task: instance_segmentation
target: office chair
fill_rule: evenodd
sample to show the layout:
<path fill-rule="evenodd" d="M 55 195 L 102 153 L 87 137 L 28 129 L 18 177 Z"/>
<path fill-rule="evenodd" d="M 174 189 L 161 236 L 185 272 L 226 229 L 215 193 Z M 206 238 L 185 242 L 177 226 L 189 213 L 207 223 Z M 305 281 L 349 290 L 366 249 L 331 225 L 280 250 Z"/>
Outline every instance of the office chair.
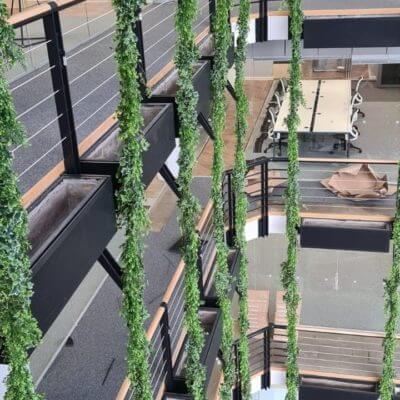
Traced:
<path fill-rule="evenodd" d="M 364 79 L 363 75 L 357 82 L 352 99 L 352 105 L 353 109 L 358 109 L 359 116 L 365 118 L 365 114 L 362 110 L 361 112 L 360 108 L 359 108 L 363 102 L 363 97 L 360 92 L 360 88 L 361 84 Z"/>
<path fill-rule="evenodd" d="M 358 128 L 354 123 L 358 120 L 359 110 L 355 109 L 352 115 L 351 120 L 351 129 L 349 133 L 349 147 L 350 151 L 352 149 L 356 150 L 360 153 L 362 153 L 362 149 L 359 147 L 354 145 L 352 142 L 356 141 L 359 137 L 360 136 L 360 132 Z M 335 150 L 338 150 L 340 146 L 344 151 L 346 148 L 346 140 L 340 135 L 335 135 L 335 136 L 339 141 L 340 142 L 334 144 L 333 149 L 330 153 L 333 154 Z"/>
<path fill-rule="evenodd" d="M 276 120 L 276 116 L 271 108 L 268 109 L 268 114 L 270 119 L 270 123 L 268 131 L 268 138 L 272 141 L 267 147 L 264 151 L 264 153 L 266 153 L 275 146 L 278 146 L 279 150 L 279 156 L 283 155 L 282 154 L 282 147 L 287 147 L 287 142 L 284 142 L 282 137 L 280 133 L 276 133 L 274 132 L 274 128 Z"/>

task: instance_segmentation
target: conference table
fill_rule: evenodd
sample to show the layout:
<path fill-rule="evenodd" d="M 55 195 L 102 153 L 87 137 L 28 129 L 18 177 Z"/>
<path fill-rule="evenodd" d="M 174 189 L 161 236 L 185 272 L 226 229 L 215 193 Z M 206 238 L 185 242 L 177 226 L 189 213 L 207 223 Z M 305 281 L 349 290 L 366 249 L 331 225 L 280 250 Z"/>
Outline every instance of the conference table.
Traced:
<path fill-rule="evenodd" d="M 345 149 L 347 157 L 349 156 L 349 147 L 350 135 L 352 127 L 351 119 L 352 113 L 351 99 L 352 95 L 351 86 L 351 80 L 301 80 L 304 104 L 300 105 L 298 112 L 300 121 L 297 133 L 310 135 L 313 141 L 318 141 L 318 136 L 327 135 L 343 135 L 346 145 Z M 288 130 L 286 120 L 289 113 L 290 102 L 289 93 L 286 93 L 280 108 L 274 128 L 273 140 L 279 140 L 283 135 L 288 134 Z M 273 148 L 273 155 L 275 158 L 275 142 Z"/>

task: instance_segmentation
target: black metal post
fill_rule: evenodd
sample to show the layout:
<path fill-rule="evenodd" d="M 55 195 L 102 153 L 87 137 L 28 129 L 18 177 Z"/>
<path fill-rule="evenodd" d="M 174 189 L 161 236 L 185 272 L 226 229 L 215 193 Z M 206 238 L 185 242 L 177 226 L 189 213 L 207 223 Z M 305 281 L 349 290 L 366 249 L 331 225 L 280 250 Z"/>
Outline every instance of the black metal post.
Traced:
<path fill-rule="evenodd" d="M 179 199 L 180 195 L 178 185 L 174 176 L 165 163 L 160 170 L 159 172 L 170 188 L 176 195 Z"/>
<path fill-rule="evenodd" d="M 266 390 L 266 389 L 270 387 L 270 366 L 269 362 L 270 356 L 270 326 L 269 326 L 264 329 L 263 334 L 263 374 L 261 378 L 261 381 L 262 389 Z"/>
<path fill-rule="evenodd" d="M 142 13 L 140 9 L 138 13 L 138 18 L 135 23 L 133 29 L 137 38 L 137 45 L 140 57 L 140 61 L 137 66 L 137 73 L 139 74 L 141 85 L 141 92 L 143 97 L 146 97 L 146 91 L 147 79 L 146 70 L 145 55 L 144 42 L 142 24 Z"/>
<path fill-rule="evenodd" d="M 73 174 L 78 174 L 80 170 L 79 154 L 72 106 L 67 70 L 67 62 L 64 49 L 60 21 L 56 2 L 48 2 L 52 10 L 50 14 L 43 16 L 44 29 L 47 43 L 47 49 L 50 67 L 52 67 L 51 72 L 52 82 L 58 118 L 58 122 L 61 135 L 65 167 L 66 173 Z"/>
<path fill-rule="evenodd" d="M 259 237 L 263 237 L 268 235 L 268 199 L 268 195 L 269 197 L 268 190 L 268 159 L 260 165 L 260 173 L 261 195 L 261 218 L 259 221 Z"/>
<path fill-rule="evenodd" d="M 213 33 L 213 21 L 215 13 L 216 6 L 215 1 L 216 0 L 209 0 L 209 16 L 210 32 Z"/>
<path fill-rule="evenodd" d="M 203 247 L 204 243 L 202 239 L 200 239 L 200 245 L 198 249 L 197 265 L 199 273 L 198 288 L 199 286 L 200 295 L 200 299 L 203 301 L 205 297 L 204 283 L 203 266 Z M 198 234 L 200 235 L 199 231 Z"/>
<path fill-rule="evenodd" d="M 104 249 L 103 253 L 100 256 L 98 260 L 99 262 L 105 270 L 121 290 L 122 288 L 122 271 L 120 266 L 118 263 L 107 249 Z"/>
<path fill-rule="evenodd" d="M 212 140 L 216 139 L 211 125 L 207 118 L 200 112 L 198 115 L 198 123 L 204 128 L 206 132 Z"/>
<path fill-rule="evenodd" d="M 167 391 L 173 391 L 173 367 L 171 346 L 170 335 L 170 328 L 168 310 L 168 303 L 162 302 L 160 306 L 164 308 L 164 312 L 161 321 L 161 332 L 162 342 L 164 349 L 164 359 L 166 363 L 167 373 L 165 381 Z"/>
<path fill-rule="evenodd" d="M 228 172 L 227 175 L 227 190 L 228 212 L 228 230 L 226 233 L 226 240 L 228 247 L 232 247 L 234 243 L 235 229 L 234 224 L 235 206 L 234 195 L 232 185 L 232 174 Z"/>

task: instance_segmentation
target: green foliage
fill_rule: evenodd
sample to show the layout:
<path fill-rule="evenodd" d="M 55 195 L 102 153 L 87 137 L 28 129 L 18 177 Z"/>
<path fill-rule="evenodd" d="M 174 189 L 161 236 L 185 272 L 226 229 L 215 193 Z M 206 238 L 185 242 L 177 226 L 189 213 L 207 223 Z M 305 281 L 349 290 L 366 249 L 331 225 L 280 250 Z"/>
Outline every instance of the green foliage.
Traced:
<path fill-rule="evenodd" d="M 126 239 L 122 247 L 123 289 L 124 294 L 122 311 L 126 321 L 129 333 L 127 353 L 127 368 L 134 399 L 151 400 L 152 396 L 151 383 L 148 360 L 149 350 L 144 323 L 147 317 L 147 313 L 144 302 L 145 272 L 143 261 L 144 245 L 144 239 L 148 229 L 148 217 L 145 205 L 145 194 L 142 178 L 143 169 L 142 156 L 148 145 L 141 130 L 143 122 L 141 110 L 140 76 L 137 71 L 137 66 L 140 60 L 137 44 L 137 39 L 133 29 L 137 16 L 138 11 L 142 4 L 142 0 L 114 0 L 113 4 L 116 12 L 116 56 L 120 88 L 120 101 L 117 111 L 120 129 L 119 138 L 122 143 L 120 162 L 119 177 L 121 188 L 117 194 L 119 226 L 125 230 Z"/>
<path fill-rule="evenodd" d="M 240 0 L 239 7 L 238 26 L 239 32 L 235 54 L 235 64 L 236 76 L 235 80 L 236 108 L 235 133 L 236 139 L 235 158 L 233 172 L 233 188 L 235 196 L 235 246 L 240 255 L 239 262 L 238 292 L 239 294 L 239 326 L 240 334 L 238 346 L 239 370 L 239 379 L 242 398 L 246 400 L 250 399 L 250 382 L 248 332 L 249 325 L 248 316 L 248 263 L 246 251 L 246 243 L 245 230 L 247 211 L 247 199 L 245 191 L 245 179 L 247 168 L 244 149 L 247 129 L 248 103 L 244 85 L 244 69 L 246 58 L 246 48 L 249 26 L 250 0 Z"/>
<path fill-rule="evenodd" d="M 391 400 L 395 385 L 394 380 L 396 376 L 396 372 L 394 366 L 394 361 L 397 344 L 397 336 L 400 312 L 400 296 L 399 292 L 400 280 L 400 195 L 399 191 L 400 185 L 400 164 L 399 162 L 398 175 L 396 213 L 393 228 L 393 262 L 390 274 L 389 279 L 385 281 L 385 312 L 387 316 L 385 327 L 385 336 L 383 344 L 384 351 L 383 362 L 383 372 L 379 388 L 381 400 Z"/>
<path fill-rule="evenodd" d="M 212 75 L 212 90 L 213 94 L 212 113 L 212 122 L 215 138 L 213 143 L 214 147 L 212 174 L 213 221 L 215 229 L 214 235 L 216 242 L 217 253 L 216 258 L 216 270 L 215 283 L 218 302 L 222 316 L 222 336 L 221 345 L 224 380 L 220 388 L 220 396 L 222 400 L 230 400 L 232 396 L 232 387 L 234 383 L 234 367 L 232 354 L 233 338 L 233 325 L 231 313 L 231 302 L 229 296 L 231 285 L 231 278 L 228 263 L 228 249 L 225 241 L 224 218 L 224 202 L 222 190 L 224 167 L 223 153 L 224 149 L 222 134 L 225 128 L 226 114 L 226 107 L 225 90 L 228 71 L 227 54 L 229 47 L 232 42 L 230 25 L 228 20 L 231 0 L 216 0 L 216 10 L 213 22 L 213 41 L 215 54 Z"/>
<path fill-rule="evenodd" d="M 17 62 L 22 60 L 22 54 L 14 42 L 14 31 L 7 21 L 8 14 L 5 4 L 0 4 L 0 155 L 0 305 L 0 342 L 3 346 L 4 356 L 10 369 L 6 382 L 7 389 L 4 400 L 38 400 L 43 397 L 35 393 L 33 381 L 29 370 L 27 350 L 38 344 L 41 335 L 36 321 L 32 315 L 30 309 L 32 290 L 32 284 L 30 278 L 29 244 L 27 239 L 28 229 L 28 223 L 27 214 L 21 204 L 21 196 L 18 189 L 16 176 L 13 170 L 11 148 L 24 142 L 24 132 L 17 118 L 5 75 L 7 70 Z"/>
<path fill-rule="evenodd" d="M 282 265 L 281 278 L 282 286 L 285 292 L 284 298 L 286 305 L 288 343 L 287 344 L 287 391 L 286 400 L 296 400 L 299 375 L 297 360 L 298 348 L 296 327 L 298 322 L 297 311 L 300 299 L 298 287 L 296 280 L 297 252 L 297 229 L 300 223 L 298 175 L 299 171 L 297 130 L 299 123 L 298 109 L 302 102 L 301 75 L 301 39 L 303 16 L 301 8 L 301 0 L 287 0 L 291 19 L 290 30 L 292 38 L 292 56 L 290 66 L 290 80 L 289 84 L 290 98 L 290 111 L 287 118 L 288 134 L 288 181 L 285 195 L 286 199 L 285 208 L 287 221 L 286 226 L 286 235 L 288 243 L 287 254 L 287 259 Z"/>
<path fill-rule="evenodd" d="M 204 390 L 205 372 L 200 359 L 204 343 L 204 333 L 199 319 L 198 312 L 200 305 L 200 294 L 198 285 L 199 273 L 197 266 L 199 243 L 199 237 L 196 231 L 196 222 L 200 209 L 197 199 L 191 192 L 190 187 L 193 176 L 193 169 L 195 161 L 195 153 L 198 140 L 197 119 L 197 110 L 198 94 L 193 87 L 193 66 L 200 56 L 195 41 L 193 28 L 197 14 L 197 4 L 196 0 L 179 1 L 175 21 L 177 36 L 175 63 L 178 73 L 178 89 L 176 98 L 180 128 L 179 135 L 180 139 L 179 170 L 178 183 L 180 194 L 180 198 L 178 202 L 180 227 L 183 240 L 182 251 L 185 264 L 185 324 L 187 331 L 187 339 L 186 382 L 188 389 L 194 400 L 201 400 L 205 398 Z"/>

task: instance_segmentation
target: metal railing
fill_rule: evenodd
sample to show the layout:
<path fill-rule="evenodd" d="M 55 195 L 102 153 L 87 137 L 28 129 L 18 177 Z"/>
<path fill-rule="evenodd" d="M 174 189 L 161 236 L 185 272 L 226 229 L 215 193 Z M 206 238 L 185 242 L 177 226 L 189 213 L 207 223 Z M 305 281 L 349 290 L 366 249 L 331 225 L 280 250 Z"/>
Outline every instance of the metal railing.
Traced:
<path fill-rule="evenodd" d="M 344 220 L 389 222 L 393 220 L 396 207 L 397 179 L 398 172 L 397 161 L 393 160 L 339 159 L 324 159 L 300 158 L 299 185 L 299 193 L 300 213 L 303 218 L 337 219 Z M 262 157 L 248 162 L 245 189 L 248 201 L 248 219 L 259 219 L 259 237 L 268 235 L 269 217 L 279 215 L 284 215 L 285 195 L 287 184 L 287 159 Z M 228 237 L 235 229 L 234 224 L 235 200 L 232 185 L 232 171 L 227 171 L 224 178 L 225 214 L 225 219 L 228 230 Z"/>
<path fill-rule="evenodd" d="M 20 190 L 29 197 L 29 191 L 47 177 L 59 175 L 63 172 L 79 173 L 79 156 L 95 141 L 108 131 L 104 127 L 112 120 L 115 125 L 113 115 L 119 100 L 119 91 L 116 65 L 114 59 L 115 14 L 110 0 L 98 3 L 87 0 L 67 0 L 51 2 L 32 7 L 10 17 L 9 22 L 14 26 L 18 41 L 25 55 L 25 66 L 16 65 L 8 74 L 12 94 L 19 118 L 26 130 L 28 146 L 19 146 L 13 149 L 14 165 L 20 179 Z M 173 69 L 173 58 L 176 40 L 174 26 L 175 0 L 147 6 L 141 11 L 141 19 L 135 24 L 142 64 L 138 67 L 149 87 L 153 86 L 164 78 L 167 73 Z M 213 0 L 205 0 L 200 4 L 196 28 L 197 39 L 202 42 L 210 30 L 210 23 Z"/>

